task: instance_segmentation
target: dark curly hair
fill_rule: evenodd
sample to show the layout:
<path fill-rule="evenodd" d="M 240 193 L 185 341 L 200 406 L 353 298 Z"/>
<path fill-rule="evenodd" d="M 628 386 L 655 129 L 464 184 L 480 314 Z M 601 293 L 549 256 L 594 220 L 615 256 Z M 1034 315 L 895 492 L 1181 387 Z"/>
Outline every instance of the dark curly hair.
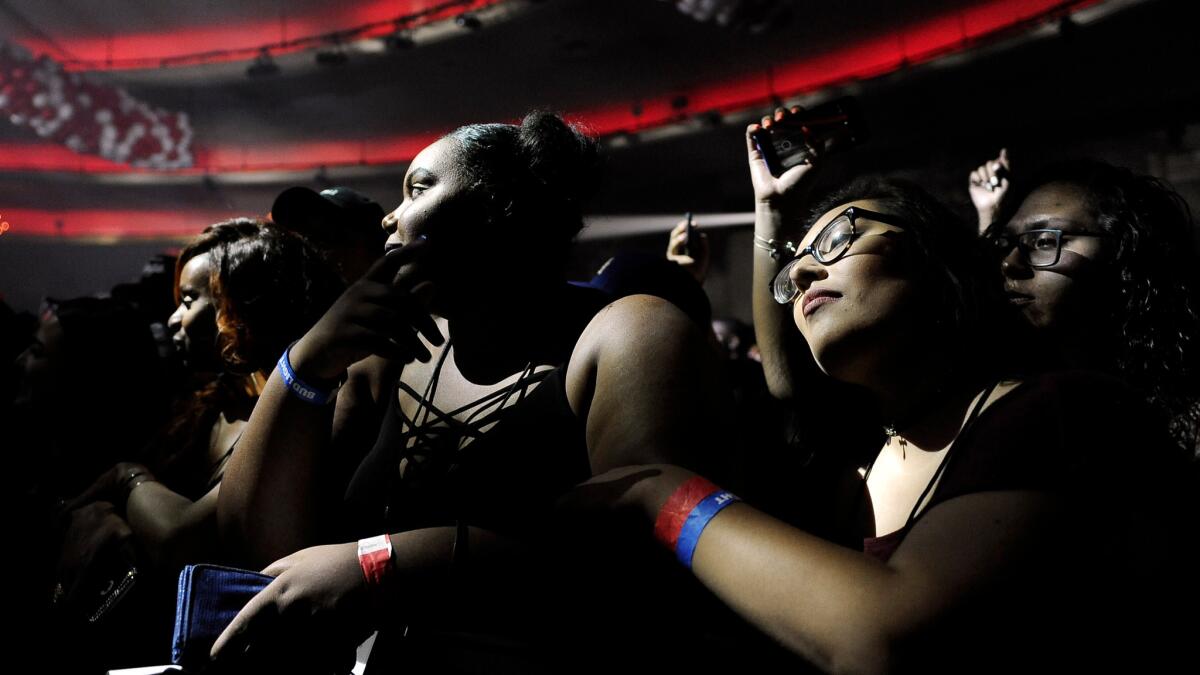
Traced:
<path fill-rule="evenodd" d="M 542 261 L 551 269 L 562 269 L 570 242 L 583 226 L 582 203 L 596 190 L 600 173 L 598 142 L 551 112 L 532 112 L 518 125 L 494 123 L 463 126 L 445 136 L 458 142 L 460 153 L 458 162 L 471 192 L 482 198 L 486 224 L 490 228 L 502 227 L 521 234 L 521 240 L 532 253 L 531 259 Z"/>
<path fill-rule="evenodd" d="M 1169 416 L 1172 436 L 1183 447 L 1196 453 L 1200 439 L 1200 386 L 1196 351 L 1200 344 L 1200 314 L 1197 295 L 1200 285 L 1192 216 L 1185 200 L 1164 181 L 1099 161 L 1075 160 L 1049 166 L 1007 194 L 989 234 L 1008 222 L 1032 192 L 1051 183 L 1070 185 L 1084 193 L 1086 206 L 1100 228 L 1119 242 L 1116 256 L 1110 264 L 1118 298 L 1111 305 L 1109 342 L 1112 346 L 1108 369 L 1124 378 L 1126 382 L 1144 395 L 1150 404 Z"/>

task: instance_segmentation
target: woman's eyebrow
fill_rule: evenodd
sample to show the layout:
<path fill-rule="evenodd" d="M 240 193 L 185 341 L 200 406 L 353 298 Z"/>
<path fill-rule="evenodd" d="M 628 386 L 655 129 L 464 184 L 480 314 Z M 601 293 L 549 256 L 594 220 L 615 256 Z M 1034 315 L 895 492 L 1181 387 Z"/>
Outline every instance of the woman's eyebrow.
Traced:
<path fill-rule="evenodd" d="M 1043 216 L 1024 221 L 1014 225 L 1010 223 L 1011 229 L 1019 233 L 1037 229 L 1047 229 L 1051 226 L 1078 225 L 1074 220 L 1055 216 Z"/>
<path fill-rule="evenodd" d="M 434 177 L 434 174 L 430 171 L 424 168 L 417 168 L 408 174 L 407 181 L 410 185 L 417 180 L 428 180 Z"/>

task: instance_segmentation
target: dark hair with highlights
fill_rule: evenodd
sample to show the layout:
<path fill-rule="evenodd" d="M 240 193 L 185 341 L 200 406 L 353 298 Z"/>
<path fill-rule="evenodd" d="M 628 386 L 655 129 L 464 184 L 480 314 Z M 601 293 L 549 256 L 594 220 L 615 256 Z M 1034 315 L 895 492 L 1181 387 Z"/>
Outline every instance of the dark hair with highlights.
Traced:
<path fill-rule="evenodd" d="M 205 463 L 210 429 L 220 413 L 253 405 L 258 393 L 250 377 L 256 371 L 270 371 L 285 348 L 312 327 L 344 289 L 342 280 L 319 252 L 299 236 L 264 221 L 240 218 L 210 225 L 180 253 L 175 270 L 175 297 L 179 302 L 179 280 L 183 267 L 193 258 L 207 253 L 211 262 L 210 290 L 216 307 L 217 346 L 223 371 L 176 407 L 174 420 L 167 430 L 156 467 L 161 470 L 168 485 L 186 495 L 198 497 L 206 491 L 212 468 Z"/>
<path fill-rule="evenodd" d="M 207 253 L 211 261 L 210 289 L 216 305 L 219 356 L 226 370 L 241 374 L 270 369 L 285 347 L 308 330 L 342 292 L 343 284 L 318 251 L 297 236 L 277 226 L 258 220 L 241 218 L 210 225 L 180 253 L 176 267 L 175 290 L 177 303 L 180 273 L 188 260 Z"/>
<path fill-rule="evenodd" d="M 1099 161 L 1075 160 L 1049 166 L 1024 183 L 1017 183 L 1004 200 L 990 232 L 1003 228 L 1032 192 L 1053 182 L 1077 187 L 1086 197 L 1086 207 L 1100 228 L 1118 241 L 1118 251 L 1110 264 L 1118 298 L 1111 305 L 1109 343 L 1112 347 L 1110 370 L 1143 394 L 1151 405 L 1169 416 L 1172 436 L 1184 448 L 1193 452 L 1200 450 L 1200 376 L 1197 351 L 1200 346 L 1200 310 L 1197 293 L 1200 288 L 1193 219 L 1186 201 L 1164 181 Z"/>

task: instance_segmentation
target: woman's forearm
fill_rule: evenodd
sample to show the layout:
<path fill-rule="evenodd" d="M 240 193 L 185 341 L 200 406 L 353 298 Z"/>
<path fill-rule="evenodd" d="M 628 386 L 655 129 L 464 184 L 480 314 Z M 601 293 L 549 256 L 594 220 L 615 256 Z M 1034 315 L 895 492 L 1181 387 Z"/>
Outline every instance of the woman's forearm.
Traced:
<path fill-rule="evenodd" d="M 269 378 L 225 471 L 217 507 L 217 519 L 222 546 L 252 565 L 263 565 L 313 543 L 323 506 L 319 484 L 323 455 L 329 443 L 334 405 L 316 406 L 303 401 L 288 392 L 278 371 Z"/>
<path fill-rule="evenodd" d="M 869 673 L 886 672 L 903 666 L 896 655 L 923 658 L 911 650 L 942 617 L 973 600 L 980 590 L 1045 564 L 1059 512 L 1055 500 L 1037 492 L 996 492 L 959 496 L 930 509 L 908 532 L 902 544 L 886 563 L 799 530 L 744 503 L 735 503 L 717 513 L 702 530 L 692 558 L 692 573 L 720 599 L 754 625 L 824 669 L 837 672 Z M 650 477 L 629 492 L 644 515 L 654 518 L 675 489 L 691 475 L 673 467 L 650 468 L 662 477 Z"/>
<path fill-rule="evenodd" d="M 895 570 L 860 553 L 837 545 L 784 524 L 744 504 L 736 504 L 719 513 L 706 527 L 694 553 L 693 570 L 699 579 L 735 612 L 824 670 L 840 672 L 885 672 L 888 668 L 887 600 L 898 581 Z"/>
<path fill-rule="evenodd" d="M 140 547 L 150 558 L 154 565 L 161 568 L 176 567 L 191 563 L 212 561 L 217 554 L 216 509 L 219 486 L 195 502 L 172 491 L 160 483 L 148 481 L 138 485 L 130 493 L 125 506 L 126 519 Z"/>
<path fill-rule="evenodd" d="M 760 240 L 797 241 L 800 237 L 793 224 L 797 219 L 766 203 L 756 205 L 755 236 L 758 241 L 753 249 L 752 309 L 756 340 L 761 354 L 764 373 L 769 390 L 774 397 L 781 400 L 791 400 L 795 394 L 795 376 L 811 370 L 809 351 L 795 326 L 790 305 L 780 305 L 773 298 L 769 290 L 771 283 L 780 270 L 791 258 L 791 254 L 781 249 L 776 257 L 759 245 Z"/>

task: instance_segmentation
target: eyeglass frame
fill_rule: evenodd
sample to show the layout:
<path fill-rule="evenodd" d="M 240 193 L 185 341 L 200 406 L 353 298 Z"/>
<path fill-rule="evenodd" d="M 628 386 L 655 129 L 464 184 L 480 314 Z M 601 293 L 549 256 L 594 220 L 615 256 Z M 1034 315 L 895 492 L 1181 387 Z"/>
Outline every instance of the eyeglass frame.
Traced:
<path fill-rule="evenodd" d="M 991 234 L 986 237 L 991 244 L 1002 250 L 1005 258 L 1014 247 L 1020 252 L 1021 259 L 1024 264 L 1033 269 L 1044 269 L 1056 266 L 1061 260 L 1063 245 L 1063 236 L 1086 236 L 1102 238 L 1111 238 L 1115 235 L 1107 233 L 1069 231 L 1058 228 L 1038 228 L 1015 234 Z M 1030 253 L 1033 249 L 1020 243 L 1020 239 L 1030 234 L 1054 233 L 1056 248 L 1053 262 L 1036 264 L 1030 259 Z"/>
<path fill-rule="evenodd" d="M 837 262 L 848 253 L 853 243 L 859 237 L 856 222 L 857 218 L 867 218 L 871 220 L 896 227 L 907 228 L 907 223 L 901 218 L 855 206 L 850 206 L 828 222 L 813 239 L 811 244 L 797 251 L 794 257 L 786 263 L 772 279 L 768 289 L 775 301 L 784 306 L 792 303 L 804 292 L 798 291 L 784 303 L 779 300 L 774 291 L 776 283 L 781 276 L 789 275 L 792 268 L 806 255 L 811 255 L 815 261 L 823 266 L 829 266 Z M 835 256 L 827 260 L 822 257 L 815 248 L 815 244 L 821 239 L 825 232 L 845 216 L 850 222 L 850 237 L 844 249 Z"/>

